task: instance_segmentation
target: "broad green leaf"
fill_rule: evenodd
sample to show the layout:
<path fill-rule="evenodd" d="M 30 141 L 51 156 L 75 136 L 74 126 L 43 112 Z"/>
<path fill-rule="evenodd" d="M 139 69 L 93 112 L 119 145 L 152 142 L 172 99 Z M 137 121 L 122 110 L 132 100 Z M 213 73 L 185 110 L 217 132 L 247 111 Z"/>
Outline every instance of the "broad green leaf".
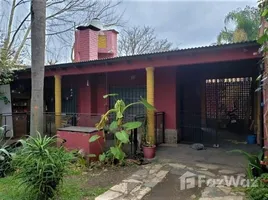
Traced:
<path fill-rule="evenodd" d="M 122 119 L 123 117 L 123 116 L 122 112 L 117 112 L 116 115 L 116 119 Z"/>
<path fill-rule="evenodd" d="M 256 79 L 256 81 L 259 81 L 261 79 L 262 75 L 261 73 Z"/>
<path fill-rule="evenodd" d="M 123 160 L 125 157 L 125 153 L 118 147 L 112 147 L 110 148 L 111 152 L 115 158 L 119 160 Z"/>
<path fill-rule="evenodd" d="M 260 161 L 263 159 L 264 155 L 263 151 L 260 151 L 258 155 L 257 156 Z"/>
<path fill-rule="evenodd" d="M 268 40 L 268 36 L 265 34 L 263 35 L 262 36 L 258 38 L 257 42 L 260 44 L 262 44 L 266 41 Z"/>
<path fill-rule="evenodd" d="M 117 121 L 114 121 L 110 124 L 109 129 L 112 133 L 113 132 L 117 130 L 118 128 Z"/>
<path fill-rule="evenodd" d="M 94 142 L 100 138 L 100 136 L 98 135 L 92 135 L 94 136 L 90 137 L 89 142 L 90 143 Z"/>
<path fill-rule="evenodd" d="M 110 94 L 107 94 L 103 96 L 103 98 L 114 97 L 114 96 L 118 96 L 118 94 L 114 93 Z"/>
<path fill-rule="evenodd" d="M 105 162 L 106 156 L 106 155 L 107 154 L 103 153 L 99 155 L 99 161 L 103 162 L 104 160 Z"/>
<path fill-rule="evenodd" d="M 117 132 L 115 134 L 117 139 L 123 143 L 125 144 L 129 143 L 129 135 L 126 131 L 122 130 L 123 131 Z"/>
<path fill-rule="evenodd" d="M 137 121 L 135 122 L 128 122 L 122 125 L 126 130 L 130 130 L 138 128 L 142 125 L 142 122 Z"/>
<path fill-rule="evenodd" d="M 265 9 L 262 13 L 262 17 L 267 17 L 268 15 L 268 9 Z"/>
<path fill-rule="evenodd" d="M 148 103 L 147 100 L 146 100 L 143 98 L 141 98 L 141 103 L 149 110 L 156 110 L 154 106 Z"/>
<path fill-rule="evenodd" d="M 123 117 L 123 113 L 125 108 L 125 104 L 123 100 L 117 100 L 114 106 L 114 108 L 116 111 L 116 117 L 117 121 L 118 119 L 122 119 Z"/>

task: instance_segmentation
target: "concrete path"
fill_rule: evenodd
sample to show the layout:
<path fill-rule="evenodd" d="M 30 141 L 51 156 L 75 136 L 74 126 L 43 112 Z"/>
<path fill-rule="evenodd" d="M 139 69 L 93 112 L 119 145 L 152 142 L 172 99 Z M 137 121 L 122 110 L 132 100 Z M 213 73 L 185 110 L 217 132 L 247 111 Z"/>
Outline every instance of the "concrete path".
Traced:
<path fill-rule="evenodd" d="M 246 176 L 240 172 L 220 165 L 210 164 L 206 164 L 200 163 L 192 165 L 187 165 L 176 163 L 166 163 L 162 169 L 169 172 L 165 179 L 154 188 L 153 188 L 151 192 L 144 197 L 144 200 L 160 200 L 164 199 L 173 200 L 199 200 L 242 200 L 245 198 L 245 194 L 241 192 L 234 192 L 233 188 L 232 181 L 230 183 L 230 176 L 235 178 L 239 176 L 241 180 Z"/>
<path fill-rule="evenodd" d="M 241 171 L 237 171 L 234 169 L 226 168 L 226 166 L 217 165 L 213 164 L 199 163 L 192 165 L 188 165 L 177 163 L 165 163 L 155 163 L 143 166 L 136 172 L 128 178 L 124 180 L 119 184 L 114 186 L 101 195 L 95 198 L 95 200 L 160 200 L 164 199 L 173 200 L 237 200 L 244 200 L 246 195 L 242 192 L 237 192 L 233 188 L 235 182 L 230 181 L 232 176 L 236 179 L 238 176 L 241 181 L 246 176 Z"/>
<path fill-rule="evenodd" d="M 244 156 L 238 153 L 230 153 L 230 151 L 236 149 L 245 150 L 246 152 L 258 154 L 262 149 L 256 145 L 234 145 L 233 147 L 225 148 L 206 148 L 208 149 L 198 151 L 191 148 L 190 149 L 190 145 L 184 144 L 178 144 L 174 145 L 160 145 L 157 150 L 156 155 L 157 158 L 162 161 L 164 160 L 167 162 L 174 162 L 181 163 L 189 165 L 193 165 L 197 163 L 204 163 L 220 165 L 224 166 L 228 168 L 235 168 L 239 170 L 244 167 L 248 163 Z"/>
<path fill-rule="evenodd" d="M 151 165 L 142 166 L 142 168 L 127 179 L 122 181 L 120 184 L 116 185 L 111 188 L 106 192 L 99 196 L 94 199 L 96 200 L 140 200 L 148 193 L 160 182 L 164 179 L 168 172 L 167 170 L 162 170 L 163 166 L 162 164 L 149 164 Z"/>

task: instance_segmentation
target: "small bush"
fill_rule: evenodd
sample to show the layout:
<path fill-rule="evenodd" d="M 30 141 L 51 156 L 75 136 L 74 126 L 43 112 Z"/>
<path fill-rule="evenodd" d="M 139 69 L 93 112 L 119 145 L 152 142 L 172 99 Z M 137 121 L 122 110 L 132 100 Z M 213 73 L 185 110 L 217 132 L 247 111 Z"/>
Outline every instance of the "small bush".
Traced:
<path fill-rule="evenodd" d="M 8 146 L 4 141 L 4 127 L 0 127 L 0 177 L 4 177 L 10 170 L 11 172 L 11 165 L 12 153 L 9 151 Z"/>
<path fill-rule="evenodd" d="M 21 150 L 17 154 L 14 158 L 13 162 L 14 166 L 17 170 L 16 177 L 20 180 L 21 184 L 25 187 L 30 199 L 46 200 L 53 198 L 57 190 L 59 185 L 63 179 L 63 177 L 66 172 L 68 168 L 68 165 L 72 159 L 72 155 L 64 150 L 63 147 L 58 148 L 54 147 L 56 142 L 56 137 L 42 137 L 39 133 L 36 138 L 30 137 L 26 140 L 21 140 L 22 146 Z"/>
<path fill-rule="evenodd" d="M 250 200 L 268 200 L 268 183 L 266 182 L 268 179 L 268 175 L 267 173 L 263 173 L 260 177 L 256 178 L 249 189 L 246 190 L 248 196 Z"/>

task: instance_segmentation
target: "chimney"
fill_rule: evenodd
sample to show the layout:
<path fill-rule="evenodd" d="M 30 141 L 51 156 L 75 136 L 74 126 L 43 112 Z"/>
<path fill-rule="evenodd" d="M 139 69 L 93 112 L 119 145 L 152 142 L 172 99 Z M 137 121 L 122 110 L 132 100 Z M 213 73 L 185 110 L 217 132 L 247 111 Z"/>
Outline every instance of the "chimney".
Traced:
<path fill-rule="evenodd" d="M 74 56 L 75 62 L 79 62 L 84 61 L 94 60 L 98 59 L 98 31 L 93 30 L 89 28 L 84 28 L 86 29 L 79 29 L 75 31 L 75 39 Z"/>
<path fill-rule="evenodd" d="M 113 30 L 107 30 L 99 32 L 98 39 L 98 59 L 112 58 L 117 56 L 117 37 L 118 33 L 116 30 L 112 29 Z"/>
<path fill-rule="evenodd" d="M 77 29 L 75 32 L 74 58 L 75 62 L 79 62 L 92 60 L 109 58 L 116 57 L 117 55 L 117 36 L 118 32 L 115 30 L 109 30 L 101 31 L 98 27 L 91 25 L 87 26 L 83 26 L 77 27 Z"/>

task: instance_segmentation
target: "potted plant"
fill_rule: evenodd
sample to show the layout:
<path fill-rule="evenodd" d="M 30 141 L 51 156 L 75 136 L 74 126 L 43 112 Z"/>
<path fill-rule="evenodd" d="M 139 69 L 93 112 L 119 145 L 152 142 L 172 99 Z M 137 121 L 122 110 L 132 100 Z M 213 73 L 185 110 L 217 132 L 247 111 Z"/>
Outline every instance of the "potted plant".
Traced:
<path fill-rule="evenodd" d="M 142 141 L 142 146 L 144 157 L 144 158 L 149 159 L 153 159 L 155 157 L 156 147 L 155 142 L 154 142 L 152 137 L 150 137 L 147 133 L 147 122 L 146 120 L 143 127 L 144 131 L 142 132 L 144 132 L 142 140 L 143 142 Z"/>

